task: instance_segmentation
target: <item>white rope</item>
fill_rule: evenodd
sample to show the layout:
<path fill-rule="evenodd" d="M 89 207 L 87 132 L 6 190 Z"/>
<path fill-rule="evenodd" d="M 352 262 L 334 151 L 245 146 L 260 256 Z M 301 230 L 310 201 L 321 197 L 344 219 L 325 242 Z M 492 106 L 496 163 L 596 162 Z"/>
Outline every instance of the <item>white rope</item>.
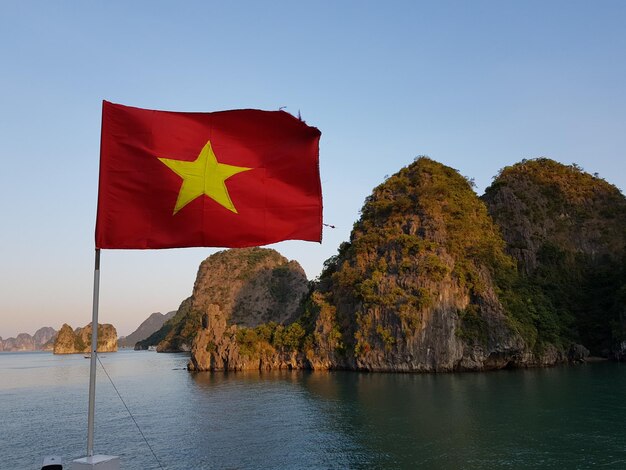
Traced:
<path fill-rule="evenodd" d="M 163 466 L 146 438 L 139 425 L 132 414 L 130 410 L 124 401 L 122 397 L 114 383 L 100 359 L 98 355 L 96 354 L 97 359 L 117 394 L 127 411 L 129 415 L 135 424 L 141 435 L 161 469 L 165 470 Z"/>

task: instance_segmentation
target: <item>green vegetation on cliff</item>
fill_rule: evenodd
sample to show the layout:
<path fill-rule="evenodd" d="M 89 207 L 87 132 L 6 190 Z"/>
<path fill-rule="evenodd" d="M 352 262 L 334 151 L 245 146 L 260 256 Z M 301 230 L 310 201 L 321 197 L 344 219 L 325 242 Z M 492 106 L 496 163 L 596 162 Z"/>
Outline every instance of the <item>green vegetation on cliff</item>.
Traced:
<path fill-rule="evenodd" d="M 193 318 L 191 331 L 201 322 L 192 351 L 191 370 L 239 370 L 249 368 L 357 369 L 387 371 L 429 371 L 478 370 L 526 366 L 549 365 L 568 360 L 582 360 L 588 352 L 581 344 L 602 355 L 620 343 L 621 352 L 614 349 L 615 357 L 626 357 L 626 352 L 626 300 L 626 206 L 623 195 L 613 186 L 573 165 L 568 167 L 546 159 L 525 161 L 502 170 L 482 198 L 477 197 L 471 182 L 453 169 L 422 156 L 375 188 L 366 200 L 348 241 L 340 246 L 337 255 L 327 260 L 319 279 L 310 285 L 308 294 L 302 297 L 307 283 L 302 279 L 290 285 L 291 263 L 263 264 L 274 255 L 256 248 L 244 253 L 231 250 L 212 256 L 202 264 L 188 307 L 190 313 L 178 316 L 180 322 Z M 277 306 L 290 302 L 290 314 L 270 318 Z"/>
<path fill-rule="evenodd" d="M 505 253 L 505 243 L 483 204 L 473 190 L 470 182 L 456 171 L 422 156 L 377 187 L 365 201 L 359 221 L 355 224 L 349 243 L 342 244 L 336 257 L 329 260 L 321 276 L 319 289 L 327 302 L 336 308 L 335 330 L 342 332 L 341 346 L 358 361 L 375 351 L 389 357 L 389 361 L 397 360 L 401 356 L 418 354 L 422 347 L 417 335 L 426 328 L 431 316 L 443 314 L 451 319 L 443 328 L 456 329 L 456 335 L 469 343 L 486 344 L 489 340 L 488 316 L 502 308 L 492 301 L 495 281 L 507 286 L 516 281 L 515 261 Z M 523 315 L 509 317 L 509 326 L 524 331 L 518 324 L 524 321 Z M 460 317 L 460 327 L 454 327 L 454 316 Z M 436 341 L 448 341 L 443 336 Z M 318 297 L 317 308 L 322 309 Z"/>
<path fill-rule="evenodd" d="M 599 177 L 590 175 L 575 165 L 564 165 L 545 158 L 525 161 L 502 169 L 483 197 L 493 218 L 501 228 L 508 245 L 508 252 L 518 260 L 522 280 L 514 287 L 516 294 L 532 305 L 534 323 L 539 338 L 555 343 L 581 342 L 595 354 L 607 355 L 614 344 L 624 339 L 622 315 L 624 310 L 624 303 L 617 294 L 626 281 L 624 270 L 626 247 L 626 200 L 619 190 Z"/>
<path fill-rule="evenodd" d="M 174 317 L 165 323 L 163 327 L 137 346 L 144 349 L 151 345 L 157 345 L 157 349 L 161 351 L 190 350 L 197 333 L 202 326 L 202 318 L 211 304 L 217 306 L 229 324 L 239 325 L 245 333 L 238 335 L 248 345 L 256 333 L 255 326 L 267 322 L 273 322 L 274 329 L 281 329 L 276 326 L 293 316 L 302 295 L 307 291 L 307 280 L 303 270 L 298 263 L 288 260 L 273 249 L 251 248 L 224 250 L 210 256 L 200 265 L 192 296 L 183 301 Z M 276 339 L 282 334 L 276 331 Z"/>
<path fill-rule="evenodd" d="M 236 339 L 240 352 L 243 356 L 252 357 L 258 356 L 265 349 L 271 348 L 275 353 L 286 353 L 298 351 L 304 346 L 305 331 L 299 322 L 295 322 L 285 326 L 275 322 L 271 322 L 252 328 L 237 328 Z"/>

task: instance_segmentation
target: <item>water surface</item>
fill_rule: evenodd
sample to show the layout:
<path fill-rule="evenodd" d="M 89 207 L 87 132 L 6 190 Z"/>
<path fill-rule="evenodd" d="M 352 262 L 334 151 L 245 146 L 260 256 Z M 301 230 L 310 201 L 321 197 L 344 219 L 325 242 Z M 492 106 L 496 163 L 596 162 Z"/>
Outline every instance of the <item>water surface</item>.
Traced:
<path fill-rule="evenodd" d="M 626 468 L 626 365 L 602 363 L 544 369 L 436 375 L 354 373 L 350 372 L 188 373 L 184 368 L 188 358 L 182 354 L 126 351 L 106 354 L 100 358 L 165 469 L 211 469 L 456 469 L 543 468 L 549 469 Z M 10 469 L 39 469 L 43 455 L 58 454 L 67 462 L 85 455 L 89 362 L 80 355 L 56 356 L 49 353 L 0 353 L 0 467 Z M 95 452 L 121 456 L 123 469 L 161 469 L 102 371 L 98 370 L 95 442 Z"/>

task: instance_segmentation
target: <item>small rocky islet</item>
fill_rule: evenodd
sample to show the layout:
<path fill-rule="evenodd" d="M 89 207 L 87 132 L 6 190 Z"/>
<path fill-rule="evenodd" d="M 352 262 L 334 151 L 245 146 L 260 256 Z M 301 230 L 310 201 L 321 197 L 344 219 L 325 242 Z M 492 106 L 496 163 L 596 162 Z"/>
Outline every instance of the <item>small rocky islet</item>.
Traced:
<path fill-rule="evenodd" d="M 619 360 L 626 359 L 626 199 L 616 187 L 574 165 L 564 165 L 545 158 L 526 160 L 501 170 L 481 198 L 475 193 L 472 182 L 453 169 L 422 156 L 375 188 L 366 200 L 348 241 L 342 244 L 315 281 L 308 282 L 301 267 L 271 249 L 255 248 L 227 250 L 214 254 L 201 263 L 192 294 L 158 332 L 136 345 L 136 350 L 155 345 L 159 351 L 191 351 L 189 370 L 345 369 L 350 370 L 416 372 L 475 371 L 517 367 L 550 366 L 558 363 L 583 361 L 589 354 Z"/>
<path fill-rule="evenodd" d="M 91 353 L 91 348 L 92 324 L 90 323 L 83 327 L 74 329 L 69 324 L 64 324 L 59 331 L 54 342 L 53 354 L 66 354 Z M 115 352 L 118 348 L 118 341 L 116 329 L 112 324 L 98 324 L 97 352 Z"/>

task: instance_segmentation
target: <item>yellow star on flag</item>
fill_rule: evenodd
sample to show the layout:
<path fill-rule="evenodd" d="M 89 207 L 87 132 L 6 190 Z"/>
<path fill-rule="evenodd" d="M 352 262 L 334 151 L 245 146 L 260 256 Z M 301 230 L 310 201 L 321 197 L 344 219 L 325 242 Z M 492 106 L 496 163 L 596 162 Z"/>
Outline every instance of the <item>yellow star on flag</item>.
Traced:
<path fill-rule="evenodd" d="M 212 149 L 211 142 L 207 141 L 196 160 L 192 162 L 162 158 L 157 158 L 183 179 L 174 210 L 173 216 L 189 203 L 204 194 L 232 212 L 238 213 L 231 199 L 226 186 L 225 181 L 232 176 L 242 172 L 251 170 L 252 168 L 241 167 L 219 163 Z"/>

